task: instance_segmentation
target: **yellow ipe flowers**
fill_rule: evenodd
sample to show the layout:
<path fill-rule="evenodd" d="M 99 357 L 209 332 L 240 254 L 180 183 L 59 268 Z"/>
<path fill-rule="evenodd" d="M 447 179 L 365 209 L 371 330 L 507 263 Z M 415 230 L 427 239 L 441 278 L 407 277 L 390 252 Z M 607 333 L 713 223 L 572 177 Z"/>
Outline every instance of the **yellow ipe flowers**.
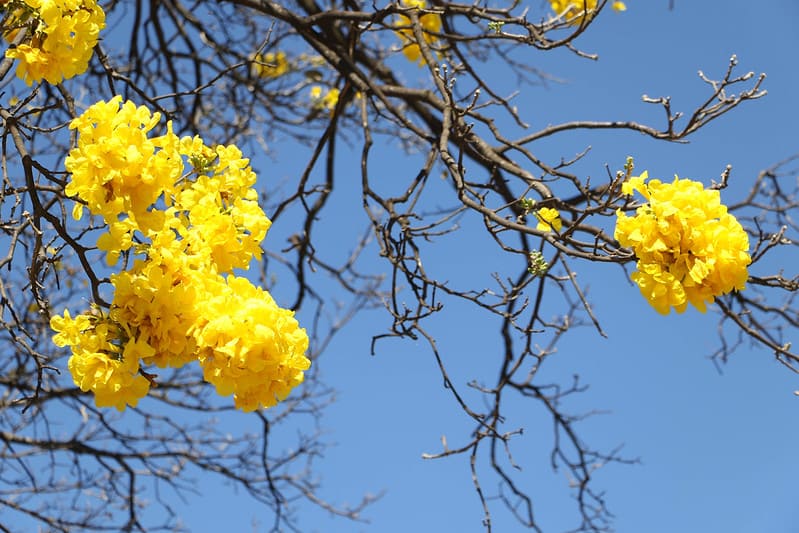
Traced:
<path fill-rule="evenodd" d="M 396 31 L 402 40 L 403 45 L 402 52 L 409 61 L 423 65 L 426 63 L 413 32 L 412 23 L 411 19 L 405 15 L 398 15 L 398 21 L 397 26 L 403 28 Z M 442 24 L 441 17 L 436 14 L 423 14 L 419 16 L 419 22 L 422 28 L 424 41 L 431 46 L 435 45 L 438 40 L 436 34 L 441 31 Z M 425 9 L 427 5 L 425 0 L 400 0 L 400 6 L 407 8 Z"/>
<path fill-rule="evenodd" d="M 105 26 L 105 13 L 95 0 L 9 0 L 1 3 L 0 12 L 3 16 L 0 31 L 7 42 L 12 43 L 22 30 L 26 32 L 22 42 L 7 49 L 4 56 L 18 60 L 17 76 L 30 85 L 43 79 L 54 85 L 85 71 L 99 37 L 99 33 Z"/>
<path fill-rule="evenodd" d="M 324 92 L 321 86 L 316 85 L 310 88 L 310 97 L 315 108 L 320 109 L 325 109 L 330 112 L 334 111 L 339 100 L 340 92 L 338 88 L 332 88 Z"/>
<path fill-rule="evenodd" d="M 541 231 L 560 231 L 562 227 L 562 222 L 559 211 L 557 209 L 544 207 L 536 211 L 537 225 L 537 229 Z"/>
<path fill-rule="evenodd" d="M 706 304 L 714 301 L 715 297 L 736 290 L 743 290 L 748 277 L 747 267 L 751 262 L 748 237 L 741 225 L 721 202 L 719 190 L 706 190 L 701 183 L 676 177 L 672 183 L 664 183 L 656 179 L 648 181 L 648 173 L 644 172 L 623 184 L 622 193 L 630 195 L 637 191 L 646 198 L 647 203 L 639 207 L 634 216 L 629 216 L 618 210 L 615 237 L 621 245 L 631 247 L 637 258 L 637 271 L 631 275 L 643 295 L 660 314 L 668 314 L 672 307 L 679 313 L 683 312 L 689 302 L 702 312 L 706 312 Z"/>
<path fill-rule="evenodd" d="M 252 69 L 254 75 L 263 78 L 276 78 L 281 76 L 290 71 L 290 65 L 286 53 L 282 51 L 271 52 L 261 55 L 257 55 L 254 57 Z"/>
<path fill-rule="evenodd" d="M 554 12 L 572 25 L 578 25 L 583 24 L 585 17 L 589 20 L 594 16 L 598 1 L 596 0 L 549 0 L 552 8 Z M 616 12 L 626 11 L 626 6 L 624 2 L 620 1 L 612 1 L 611 8 Z"/>
<path fill-rule="evenodd" d="M 95 308 L 73 318 L 68 311 L 51 319 L 55 345 L 72 347 L 68 366 L 76 384 L 84 391 L 93 391 L 97 406 L 124 410 L 127 405 L 135 406 L 154 383 L 154 377 L 143 370 L 143 366 L 178 367 L 195 360 L 202 366 L 205 379 L 222 395 L 233 394 L 236 407 L 246 411 L 273 406 L 301 382 L 311 362 L 305 357 L 309 339 L 290 311 L 279 307 L 268 292 L 233 274 L 233 269 L 247 269 L 252 258 L 261 258 L 260 244 L 271 224 L 260 207 L 254 186 L 256 175 L 235 145 L 209 147 L 198 137 L 177 138 L 168 122 L 165 135 L 149 136 L 161 117 L 118 96 L 107 102 L 99 101 L 69 125 L 78 132 L 78 147 L 72 150 L 64 163 L 72 178 L 65 191 L 78 200 L 72 215 L 80 219 L 84 205 L 108 224 L 108 230 L 98 238 L 97 247 L 106 252 L 106 262 L 113 267 L 125 251 L 134 259 L 131 267 L 110 276 L 115 293 L 108 312 Z"/>

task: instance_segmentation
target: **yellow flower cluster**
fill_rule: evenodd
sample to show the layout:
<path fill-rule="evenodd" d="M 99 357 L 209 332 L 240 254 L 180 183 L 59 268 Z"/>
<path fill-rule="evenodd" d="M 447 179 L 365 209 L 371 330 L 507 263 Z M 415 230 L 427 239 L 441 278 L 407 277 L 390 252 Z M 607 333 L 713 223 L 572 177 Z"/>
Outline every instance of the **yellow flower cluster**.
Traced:
<path fill-rule="evenodd" d="M 719 190 L 706 190 L 701 183 L 676 177 L 672 183 L 663 183 L 655 178 L 647 183 L 648 173 L 644 172 L 623 184 L 623 193 L 630 195 L 636 190 L 649 201 L 637 209 L 635 216 L 628 216 L 618 210 L 615 237 L 621 244 L 632 248 L 638 260 L 637 269 L 632 278 L 653 307 L 661 314 L 668 314 L 672 306 L 680 314 L 690 303 L 702 312 L 706 312 L 706 304 L 713 302 L 715 297 L 736 290 L 743 290 L 748 276 L 747 267 L 750 263 L 748 236 L 740 224 L 721 202 Z"/>
<path fill-rule="evenodd" d="M 51 328 L 58 332 L 52 339 L 57 346 L 71 346 L 73 355 L 67 364 L 75 382 L 84 392 L 91 391 L 95 394 L 95 402 L 98 407 L 115 407 L 121 411 L 128 405 L 135 406 L 141 398 L 147 394 L 150 384 L 147 378 L 139 373 L 139 362 L 141 358 L 152 356 L 153 349 L 144 342 L 131 338 L 130 332 L 111 320 L 108 316 L 98 312 L 79 315 L 73 319 L 67 310 L 63 316 L 54 316 L 51 320 Z"/>
<path fill-rule="evenodd" d="M 258 77 L 267 78 L 276 78 L 285 74 L 291 69 L 285 52 L 280 51 L 276 53 L 271 52 L 261 55 L 255 55 L 252 66 L 253 74 Z"/>
<path fill-rule="evenodd" d="M 572 25 L 581 25 L 585 23 L 584 20 L 590 21 L 594 16 L 597 5 L 597 0 L 549 0 L 553 10 L 558 16 Z M 613 10 L 619 12 L 626 11 L 626 6 L 624 2 L 616 0 L 612 2 L 611 6 Z"/>
<path fill-rule="evenodd" d="M 292 312 L 279 307 L 267 292 L 251 284 L 247 279 L 228 276 L 226 286 L 221 286 L 203 305 L 207 306 L 205 314 L 209 319 L 203 320 L 193 333 L 198 345 L 200 362 L 203 368 L 205 379 L 216 386 L 219 395 L 234 394 L 236 406 L 245 411 L 252 411 L 260 406 L 269 407 L 286 398 L 292 389 L 303 381 L 303 372 L 309 368 L 310 362 L 304 355 L 308 345 L 308 338 L 304 330 L 299 328 Z"/>
<path fill-rule="evenodd" d="M 260 245 L 271 223 L 258 204 L 254 173 L 236 146 L 207 147 L 199 137 L 177 137 L 168 123 L 164 136 L 148 136 L 161 117 L 118 97 L 108 102 L 98 102 L 69 125 L 78 131 L 78 143 L 64 163 L 73 176 L 66 190 L 106 222 L 109 230 L 98 238 L 98 248 L 105 251 L 108 264 L 114 266 L 123 252 L 135 256 L 132 267 L 110 276 L 115 292 L 108 315 L 83 314 L 71 319 L 68 311 L 50 320 L 57 346 L 73 346 L 69 366 L 75 381 L 84 391 L 93 390 L 98 406 L 133 407 L 148 392 L 150 381 L 139 365 L 179 367 L 196 359 L 203 368 L 205 378 L 223 395 L 233 394 L 236 407 L 248 411 L 277 404 L 301 381 L 311 362 L 305 357 L 309 339 L 290 311 L 279 307 L 269 293 L 232 274 L 233 269 L 246 269 L 253 258 L 261 258 Z M 82 207 L 72 211 L 80 219 Z"/>
<path fill-rule="evenodd" d="M 323 95 L 323 90 L 321 86 L 316 85 L 311 87 L 310 94 L 311 99 L 317 109 L 325 109 L 332 112 L 337 105 L 340 94 L 339 89 L 335 88 L 330 89 Z"/>
<path fill-rule="evenodd" d="M 17 76 L 30 85 L 43 79 L 54 85 L 85 71 L 99 37 L 99 33 L 105 26 L 105 13 L 95 0 L 9 0 L 2 5 L 6 14 L 1 32 L 8 43 L 12 43 L 22 29 L 26 32 L 22 42 L 6 51 L 6 57 L 18 60 Z"/>
<path fill-rule="evenodd" d="M 398 22 L 397 26 L 402 28 L 395 31 L 403 41 L 403 53 L 408 60 L 412 62 L 418 62 L 419 65 L 424 65 L 425 61 L 413 32 L 411 19 L 405 15 L 398 15 Z M 436 34 L 441 31 L 442 23 L 440 16 L 436 14 L 428 14 L 420 15 L 419 20 L 422 30 L 425 42 L 432 47 L 437 42 L 438 38 Z M 422 9 L 426 8 L 426 0 L 400 0 L 401 7 Z"/>

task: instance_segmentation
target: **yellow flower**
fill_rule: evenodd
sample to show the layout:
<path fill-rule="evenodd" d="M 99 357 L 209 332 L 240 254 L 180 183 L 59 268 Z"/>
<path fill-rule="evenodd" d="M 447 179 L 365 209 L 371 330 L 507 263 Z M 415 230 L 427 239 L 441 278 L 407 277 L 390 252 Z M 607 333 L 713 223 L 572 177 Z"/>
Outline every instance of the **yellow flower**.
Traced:
<path fill-rule="evenodd" d="M 421 66 L 425 64 L 425 60 L 422 56 L 420 48 L 416 40 L 412 27 L 412 21 L 407 15 L 398 15 L 398 19 L 397 26 L 401 28 L 396 31 L 403 43 L 403 53 L 409 61 L 417 63 Z M 437 34 L 441 31 L 442 23 L 440 15 L 427 13 L 420 16 L 419 21 L 423 34 L 423 38 L 428 45 L 435 50 L 435 45 L 438 40 Z M 426 9 L 426 4 L 425 0 L 401 0 L 400 5 L 407 8 Z"/>
<path fill-rule="evenodd" d="M 180 154 L 187 157 L 190 164 L 199 175 L 210 170 L 214 162 L 217 158 L 216 152 L 212 148 L 205 145 L 201 137 L 197 136 L 191 137 L 186 136 L 180 139 L 179 150 Z"/>
<path fill-rule="evenodd" d="M 706 190 L 701 183 L 676 177 L 673 183 L 663 183 L 655 178 L 647 183 L 648 175 L 645 171 L 641 176 L 633 177 L 622 186 L 622 193 L 630 195 L 637 191 L 649 201 L 637 209 L 635 216 L 629 216 L 618 210 L 615 237 L 621 245 L 631 247 L 637 258 L 637 271 L 631 276 L 652 306 L 661 314 L 668 314 L 672 307 L 680 314 L 690 303 L 702 312 L 718 296 L 736 290 L 743 290 L 748 276 L 747 266 L 751 263 L 748 236 L 738 221 L 721 202 L 719 190 Z"/>
<path fill-rule="evenodd" d="M 551 7 L 558 16 L 572 25 L 581 25 L 592 19 L 595 14 L 597 6 L 597 0 L 550 0 Z M 626 6 L 624 2 L 620 1 L 614 1 L 611 6 L 613 10 L 617 12 L 626 11 Z"/>
<path fill-rule="evenodd" d="M 562 227 L 562 222 L 559 211 L 557 209 L 544 207 L 536 211 L 536 215 L 538 222 L 536 229 L 540 231 L 560 231 Z"/>
<path fill-rule="evenodd" d="M 72 354 L 68 362 L 68 367 L 75 383 L 85 392 L 92 391 L 95 396 L 95 402 L 98 407 L 115 407 L 122 412 L 127 405 L 136 406 L 139 400 L 147 394 L 150 386 L 149 381 L 139 373 L 139 358 L 153 355 L 154 350 L 145 340 L 131 338 L 130 333 L 122 328 L 107 315 L 79 315 L 73 319 L 66 310 L 63 317 L 54 316 L 51 320 L 51 328 L 58 333 L 52 339 L 57 346 L 71 346 Z"/>
<path fill-rule="evenodd" d="M 322 106 L 331 111 L 334 109 L 338 101 L 340 92 L 338 88 L 332 88 L 325 96 L 322 100 Z"/>
<path fill-rule="evenodd" d="M 9 43 L 14 40 L 20 26 L 27 26 L 28 33 L 22 43 L 6 51 L 6 57 L 18 60 L 17 76 L 30 85 L 43 79 L 53 84 L 61 82 L 85 71 L 99 37 L 99 33 L 105 26 L 105 13 L 95 0 L 23 0 L 27 7 L 13 12 L 7 26 L 11 30 L 4 32 L 3 36 Z"/>
<path fill-rule="evenodd" d="M 648 178 L 648 171 L 644 171 L 640 176 L 632 176 L 622 184 L 622 192 L 626 195 L 632 195 L 636 191 L 643 195 L 645 198 L 649 199 L 649 190 L 645 183 Z"/>
<path fill-rule="evenodd" d="M 340 93 L 339 89 L 333 88 L 328 91 L 322 97 L 322 88 L 319 86 L 312 86 L 310 94 L 311 98 L 316 108 L 321 109 L 325 109 L 332 112 L 336 108 Z"/>
<path fill-rule="evenodd" d="M 253 65 L 253 72 L 255 76 L 266 78 L 276 78 L 288 72 L 290 69 L 287 57 L 284 51 L 280 51 L 276 53 L 272 52 L 262 55 L 258 55 L 254 58 Z"/>
<path fill-rule="evenodd" d="M 64 316 L 55 315 L 51 317 L 50 323 L 51 329 L 58 333 L 52 337 L 55 345 L 61 347 L 79 343 L 80 336 L 82 331 L 90 327 L 90 317 L 87 315 L 79 315 L 73 319 L 67 308 L 64 312 Z"/>

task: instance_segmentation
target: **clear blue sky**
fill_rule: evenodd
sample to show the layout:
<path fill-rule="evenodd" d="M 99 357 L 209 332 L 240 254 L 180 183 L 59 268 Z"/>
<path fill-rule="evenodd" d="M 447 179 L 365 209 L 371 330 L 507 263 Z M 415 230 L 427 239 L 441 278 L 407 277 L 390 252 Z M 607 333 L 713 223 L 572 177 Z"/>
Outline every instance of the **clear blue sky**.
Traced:
<path fill-rule="evenodd" d="M 562 341 L 546 377 L 566 380 L 576 372 L 592 387 L 573 402 L 574 408 L 607 410 L 583 425 L 586 441 L 608 449 L 623 443 L 625 455 L 642 461 L 634 466 L 611 465 L 596 473 L 619 533 L 799 533 L 799 510 L 795 498 L 798 466 L 794 465 L 799 434 L 799 380 L 760 348 L 742 347 L 720 373 L 707 357 L 717 346 L 717 315 L 689 310 L 683 315 L 657 316 L 617 267 L 578 263 L 576 267 L 609 337 L 604 340 L 588 327 L 572 331 Z M 534 128 L 571 119 L 630 119 L 662 125 L 662 111 L 641 102 L 641 95 L 672 96 L 674 108 L 689 111 L 709 94 L 696 73 L 701 69 L 711 77 L 721 77 L 732 54 L 738 55 L 740 71 L 766 72 L 768 96 L 738 109 L 701 131 L 688 145 L 658 143 L 633 133 L 582 132 L 542 146 L 552 156 L 569 156 L 591 145 L 592 150 L 579 169 L 602 178 L 605 164 L 618 169 L 627 155 L 634 155 L 639 169 L 668 180 L 674 173 L 709 183 L 729 164 L 733 165 L 732 185 L 722 196 L 730 203 L 759 170 L 799 151 L 796 52 L 799 48 L 799 4 L 796 0 L 746 1 L 676 0 L 675 11 L 668 11 L 668 0 L 629 0 L 626 14 L 605 13 L 576 44 L 601 56 L 596 63 L 564 53 L 529 53 L 529 62 L 566 83 L 527 89 L 516 105 Z M 482 510 L 471 484 L 467 455 L 434 461 L 422 460 L 422 453 L 439 451 L 442 434 L 455 447 L 473 428 L 443 387 L 430 351 L 421 343 L 391 341 L 381 344 L 375 357 L 369 355 L 371 335 L 383 332 L 390 322 L 381 313 L 365 313 L 334 341 L 320 362 L 325 380 L 340 392 L 322 425 L 336 444 L 319 463 L 324 495 L 336 502 L 356 502 L 364 492 L 386 492 L 365 514 L 368 524 L 333 520 L 324 512 L 307 508 L 301 521 L 303 531 L 382 532 L 481 531 Z M 521 478 L 535 498 L 537 515 L 545 531 L 564 531 L 578 524 L 563 474 L 549 471 L 547 451 L 551 426 L 536 410 L 522 405 L 511 412 L 526 431 L 513 445 L 525 468 Z M 461 388 L 470 379 L 492 381 L 497 326 L 468 308 L 452 303 L 434 323 L 443 353 Z M 183 520 L 193 531 L 268 531 L 272 516 L 228 487 L 200 478 L 197 487 L 204 494 L 186 505 Z M 470 253 L 470 244 L 462 239 L 444 250 L 430 268 L 451 269 L 466 280 L 472 272 L 490 271 L 498 257 Z M 296 147 L 282 147 L 275 161 L 253 161 L 277 180 L 296 172 L 309 151 Z M 331 240 L 342 225 L 359 229 L 366 225 L 343 200 L 339 212 L 327 214 Z M 497 532 L 521 530 L 495 500 L 491 503 Z M 419 163 L 396 151 L 385 173 L 414 172 Z M 292 229 L 275 227 L 264 245 L 279 249 Z M 532 0 L 530 13 L 545 12 L 545 0 Z M 465 233 L 482 231 L 479 225 L 464 220 Z M 787 275 L 796 275 L 796 259 L 784 265 Z"/>

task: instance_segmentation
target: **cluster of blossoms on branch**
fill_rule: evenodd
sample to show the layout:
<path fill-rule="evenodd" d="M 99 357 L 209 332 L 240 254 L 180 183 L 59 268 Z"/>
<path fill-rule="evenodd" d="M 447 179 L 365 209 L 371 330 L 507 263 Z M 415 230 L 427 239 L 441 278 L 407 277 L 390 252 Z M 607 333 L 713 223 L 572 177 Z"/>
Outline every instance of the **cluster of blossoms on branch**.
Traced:
<path fill-rule="evenodd" d="M 596 13 L 598 3 L 597 0 L 549 0 L 551 7 L 559 19 L 566 21 L 570 25 L 583 25 L 592 19 Z M 421 66 L 426 64 L 413 28 L 413 22 L 410 16 L 405 14 L 399 14 L 397 18 L 395 31 L 402 41 L 402 52 L 408 60 Z M 421 13 L 418 18 L 425 44 L 430 47 L 437 56 L 440 54 L 439 36 L 443 26 L 441 16 L 435 13 Z M 408 9 L 427 10 L 427 0 L 400 0 L 400 6 Z M 611 7 L 614 11 L 620 12 L 626 10 L 626 3 L 617 0 L 612 2 Z M 501 25 L 489 25 L 489 29 L 496 31 L 501 31 Z"/>
<path fill-rule="evenodd" d="M 413 30 L 413 26 L 411 18 L 405 15 L 399 15 L 397 25 L 398 28 L 396 32 L 400 37 L 402 41 L 402 52 L 409 61 L 417 63 L 421 66 L 426 64 Z M 424 40 L 431 48 L 435 47 L 438 40 L 437 34 L 441 31 L 442 23 L 440 15 L 431 13 L 419 15 L 419 22 L 421 26 Z M 426 8 L 426 0 L 401 0 L 400 3 L 402 7 L 422 10 Z"/>
<path fill-rule="evenodd" d="M 596 12 L 598 2 L 595 0 L 550 0 L 550 4 L 553 10 L 558 16 L 573 26 L 584 24 L 592 19 Z M 611 6 L 613 10 L 619 12 L 626 11 L 626 6 L 624 2 L 616 0 L 612 2 Z"/>
<path fill-rule="evenodd" d="M 18 60 L 17 75 L 29 85 L 44 80 L 55 85 L 86 70 L 94 48 L 98 41 L 100 31 L 105 27 L 105 13 L 95 0 L 8 0 L 2 3 L 2 24 L 0 28 L 4 39 L 12 45 L 5 52 L 6 57 Z"/>
<path fill-rule="evenodd" d="M 253 59 L 252 68 L 253 75 L 264 78 L 277 78 L 289 72 L 290 66 L 286 53 L 283 51 L 269 52 L 265 54 L 256 54 Z"/>
<path fill-rule="evenodd" d="M 202 366 L 205 379 L 214 385 L 221 396 L 233 394 L 236 407 L 246 411 L 273 406 L 301 382 L 311 362 L 305 356 L 309 339 L 290 311 L 279 307 L 268 292 L 233 274 L 233 269 L 247 269 L 252 259 L 261 257 L 260 244 L 271 224 L 260 207 L 254 186 L 256 175 L 235 145 L 209 147 L 198 137 L 177 137 L 168 122 L 165 135 L 149 136 L 161 115 L 117 97 L 107 102 L 99 101 L 69 125 L 78 132 L 78 143 L 64 163 L 72 178 L 65 191 L 77 199 L 72 215 L 79 220 L 85 206 L 109 226 L 98 239 L 97 246 L 106 253 L 106 262 L 113 267 L 123 254 L 135 259 L 131 267 L 110 276 L 115 295 L 107 313 L 96 307 L 73 318 L 68 311 L 51 319 L 55 345 L 72 347 L 72 355 L 68 365 L 76 384 L 84 391 L 93 391 L 98 407 L 113 406 L 120 410 L 136 405 L 154 383 L 154 376 L 143 371 L 145 365 L 176 368 L 195 360 Z"/>
<path fill-rule="evenodd" d="M 331 112 L 335 109 L 341 92 L 336 88 L 332 88 L 326 91 L 325 92 L 321 86 L 315 85 L 310 88 L 310 97 L 315 109 L 324 109 Z"/>
<path fill-rule="evenodd" d="M 295 70 L 302 71 L 305 67 L 313 71 L 315 67 L 322 66 L 325 61 L 319 56 L 310 56 L 306 54 L 300 54 L 296 61 L 290 61 L 285 51 L 277 51 L 263 54 L 256 53 L 252 58 L 251 69 L 252 74 L 260 78 L 269 79 L 279 78 Z M 323 110 L 331 113 L 335 110 L 341 91 L 335 87 L 326 88 L 320 85 L 311 85 L 309 93 L 311 108 L 316 111 Z"/>
<path fill-rule="evenodd" d="M 630 196 L 636 191 L 645 197 L 648 202 L 638 207 L 633 217 L 618 210 L 615 237 L 621 245 L 631 247 L 637 257 L 637 270 L 631 277 L 638 285 L 642 294 L 659 313 L 667 315 L 672 307 L 679 313 L 684 312 L 689 302 L 702 312 L 706 312 L 706 304 L 714 301 L 715 297 L 737 290 L 743 290 L 748 277 L 747 268 L 751 261 L 748 236 L 738 221 L 721 202 L 719 190 L 704 188 L 702 183 L 676 177 L 672 183 L 664 183 L 656 179 L 648 181 L 648 173 L 644 172 L 639 176 L 632 177 L 622 185 L 622 192 Z"/>

